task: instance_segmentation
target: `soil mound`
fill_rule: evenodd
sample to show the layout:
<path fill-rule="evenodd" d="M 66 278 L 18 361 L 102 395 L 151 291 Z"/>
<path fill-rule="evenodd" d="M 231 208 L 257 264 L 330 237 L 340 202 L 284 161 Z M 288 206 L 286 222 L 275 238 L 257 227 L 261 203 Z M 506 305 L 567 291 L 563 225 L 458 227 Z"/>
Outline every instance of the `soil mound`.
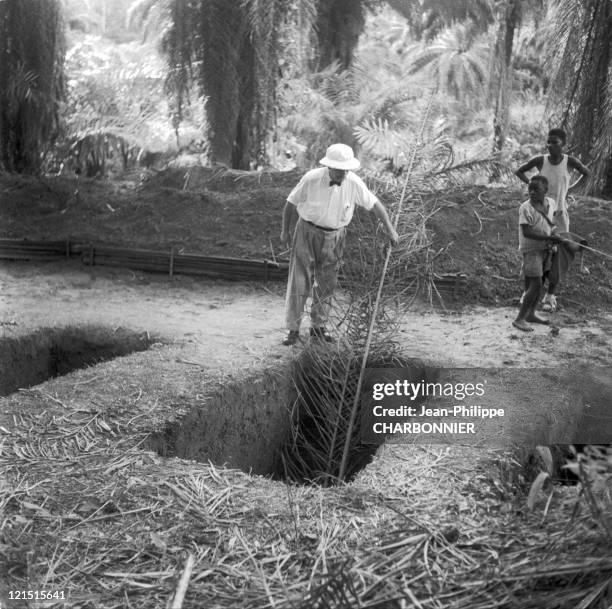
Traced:
<path fill-rule="evenodd" d="M 122 181 L 59 177 L 0 176 L 0 238 L 61 239 L 146 249 L 168 249 L 173 246 L 180 252 L 255 258 L 287 258 L 279 243 L 281 216 L 286 197 L 303 172 L 249 172 L 195 166 L 186 168 L 170 167 L 161 171 L 142 171 Z M 427 223 L 434 274 L 461 273 L 466 275 L 468 288 L 460 297 L 463 303 L 508 304 L 521 292 L 520 258 L 517 248 L 517 208 L 526 195 L 520 188 L 487 188 L 477 186 L 417 195 L 433 214 Z M 609 307 L 612 301 L 612 276 L 609 259 L 604 256 L 589 254 L 585 258 L 590 274 L 580 274 L 577 262 L 560 289 L 563 305 L 581 310 Z M 589 246 L 607 253 L 612 251 L 610 201 L 578 196 L 570 210 L 572 231 L 587 239 Z M 381 198 L 388 207 L 394 206 L 393 195 L 381 193 Z"/>

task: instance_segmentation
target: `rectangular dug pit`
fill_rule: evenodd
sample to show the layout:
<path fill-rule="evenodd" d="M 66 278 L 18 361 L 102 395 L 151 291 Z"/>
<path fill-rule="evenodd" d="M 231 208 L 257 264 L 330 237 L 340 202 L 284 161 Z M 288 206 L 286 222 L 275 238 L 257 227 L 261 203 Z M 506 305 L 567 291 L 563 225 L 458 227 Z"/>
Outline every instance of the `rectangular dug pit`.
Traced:
<path fill-rule="evenodd" d="M 286 439 L 289 432 L 289 409 L 292 399 L 290 373 L 280 368 L 264 370 L 256 376 L 250 376 L 241 381 L 232 382 L 211 396 L 206 404 L 195 409 L 180 420 L 168 422 L 165 429 L 150 436 L 149 448 L 164 457 L 172 456 L 203 462 L 209 461 L 255 474 L 276 475 L 280 467 L 279 447 Z"/>
<path fill-rule="evenodd" d="M 322 449 L 329 439 L 340 408 L 342 421 L 346 421 L 346 411 L 351 408 L 360 361 L 358 357 L 350 357 L 350 388 L 341 406 L 336 402 L 342 382 L 342 366 L 338 364 L 339 356 L 336 349 L 313 348 L 304 351 L 295 360 L 230 383 L 209 397 L 206 403 L 195 408 L 184 417 L 167 422 L 164 429 L 150 436 L 148 447 L 164 457 L 175 457 L 237 468 L 249 473 L 264 475 L 304 484 L 329 482 L 330 477 L 320 466 L 317 456 Z M 359 426 L 355 426 L 348 459 L 347 480 L 369 463 L 377 447 L 373 445 L 365 446 L 360 442 Z M 342 448 L 346 434 L 346 423 L 341 423 L 339 432 L 335 434 L 334 455 Z M 410 371 L 422 376 L 421 367 Z"/>
<path fill-rule="evenodd" d="M 146 333 L 136 332 L 121 328 L 113 329 L 100 326 L 71 326 L 58 328 L 40 328 L 33 332 L 22 336 L 8 337 L 0 340 L 0 396 L 6 396 L 20 389 L 39 384 L 51 378 L 66 374 L 74 370 L 92 365 L 134 352 L 146 350 L 151 345 L 151 340 Z"/>

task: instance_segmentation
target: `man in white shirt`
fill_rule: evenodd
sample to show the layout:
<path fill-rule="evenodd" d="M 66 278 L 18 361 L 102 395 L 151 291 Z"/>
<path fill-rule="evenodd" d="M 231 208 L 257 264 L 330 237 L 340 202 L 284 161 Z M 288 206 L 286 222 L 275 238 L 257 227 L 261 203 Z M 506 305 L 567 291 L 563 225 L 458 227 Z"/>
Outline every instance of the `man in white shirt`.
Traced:
<path fill-rule="evenodd" d="M 337 273 L 342 258 L 346 229 L 352 218 L 356 204 L 373 212 L 384 225 L 392 245 L 397 245 L 398 236 L 383 205 L 354 172 L 360 165 L 349 146 L 342 144 L 333 144 L 326 150 L 326 155 L 319 163 L 324 166 L 308 171 L 288 196 L 283 213 L 280 241 L 284 247 L 290 240 L 290 226 L 296 221 L 292 244 L 286 300 L 286 322 L 289 332 L 282 344 L 291 346 L 299 340 L 299 329 L 307 298 L 312 295 L 310 336 L 332 342 L 332 338 L 325 327 L 329 305 L 337 282 Z"/>

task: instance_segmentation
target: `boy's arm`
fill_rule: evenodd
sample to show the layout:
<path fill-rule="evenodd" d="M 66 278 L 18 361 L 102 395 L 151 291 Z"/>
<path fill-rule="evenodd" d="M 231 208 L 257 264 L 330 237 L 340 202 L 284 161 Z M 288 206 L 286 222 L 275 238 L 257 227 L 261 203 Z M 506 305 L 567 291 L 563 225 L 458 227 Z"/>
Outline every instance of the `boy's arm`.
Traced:
<path fill-rule="evenodd" d="M 534 230 L 532 226 L 528 224 L 520 224 L 522 231 L 525 238 L 531 239 L 539 241 L 548 241 L 554 243 L 559 243 L 563 241 L 563 239 L 557 235 L 554 234 L 549 236 L 540 233 Z"/>
<path fill-rule="evenodd" d="M 580 173 L 580 177 L 572 184 L 568 187 L 570 189 L 576 186 L 583 178 L 587 178 L 590 174 L 590 170 L 579 160 L 572 156 L 568 156 L 568 167 L 577 171 Z"/>
<path fill-rule="evenodd" d="M 515 173 L 516 176 L 525 183 L 528 184 L 530 179 L 524 173 L 534 168 L 538 169 L 539 172 L 542 167 L 543 160 L 543 156 L 536 156 L 531 159 L 519 167 Z"/>

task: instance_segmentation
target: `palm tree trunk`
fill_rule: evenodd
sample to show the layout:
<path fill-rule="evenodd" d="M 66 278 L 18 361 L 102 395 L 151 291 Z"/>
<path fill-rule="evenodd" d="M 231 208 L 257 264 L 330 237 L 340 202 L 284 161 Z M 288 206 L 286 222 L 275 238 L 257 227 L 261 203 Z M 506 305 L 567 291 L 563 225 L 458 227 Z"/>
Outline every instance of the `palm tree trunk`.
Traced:
<path fill-rule="evenodd" d="M 548 59 L 553 67 L 551 95 L 553 108 L 560 111 L 562 118 L 560 126 L 567 131 L 570 152 L 590 166 L 591 174 L 585 186 L 586 193 L 602 193 L 612 194 L 612 122 L 609 117 L 612 113 L 612 95 L 610 91 L 610 68 L 612 64 L 612 41 L 610 34 L 612 27 L 612 3 L 607 0 L 585 0 L 574 3 L 560 3 L 553 14 L 551 38 L 562 42 Z"/>
<path fill-rule="evenodd" d="M 64 33 L 60 2 L 56 0 L 2 0 L 0 4 L 0 169 L 22 173 L 39 171 L 45 154 L 59 131 L 59 106 L 64 93 L 63 61 L 64 57 Z"/>
<path fill-rule="evenodd" d="M 501 162 L 504 147 L 508 122 L 512 88 L 512 63 L 514 35 L 520 16 L 520 0 L 506 0 L 501 9 L 498 33 L 495 48 L 495 56 L 494 60 L 497 76 L 494 80 L 497 86 L 493 123 L 493 156 Z M 494 179 L 500 176 L 498 170 L 494 169 Z"/>
<path fill-rule="evenodd" d="M 180 122 L 189 87 L 195 83 L 204 99 L 208 125 L 207 135 L 210 145 L 211 161 L 239 169 L 248 169 L 251 161 L 260 150 L 264 150 L 274 116 L 276 88 L 279 70 L 279 30 L 288 8 L 288 3 L 284 0 L 185 0 L 172 0 L 172 25 L 164 40 L 164 48 L 168 58 L 169 68 L 167 87 L 175 95 L 175 129 Z"/>
<path fill-rule="evenodd" d="M 354 50 L 365 25 L 364 9 L 362 0 L 318 0 L 317 13 L 315 28 L 317 39 L 317 47 L 318 51 L 312 67 L 315 71 L 323 69 L 337 61 L 341 69 L 348 69 L 352 62 Z"/>
<path fill-rule="evenodd" d="M 588 192 L 612 192 L 612 146 L 610 140 L 612 133 L 609 116 L 612 100 L 609 92 L 610 80 L 609 72 L 612 61 L 612 41 L 610 37 L 610 29 L 612 25 L 612 7 L 609 0 L 591 0 L 585 4 L 586 12 L 584 16 L 583 28 L 588 27 L 588 33 L 585 37 L 583 54 L 584 66 L 575 73 L 573 93 L 568 102 L 564 120 L 570 130 L 573 149 L 583 160 L 591 165 L 592 173 L 587 185 Z"/>

